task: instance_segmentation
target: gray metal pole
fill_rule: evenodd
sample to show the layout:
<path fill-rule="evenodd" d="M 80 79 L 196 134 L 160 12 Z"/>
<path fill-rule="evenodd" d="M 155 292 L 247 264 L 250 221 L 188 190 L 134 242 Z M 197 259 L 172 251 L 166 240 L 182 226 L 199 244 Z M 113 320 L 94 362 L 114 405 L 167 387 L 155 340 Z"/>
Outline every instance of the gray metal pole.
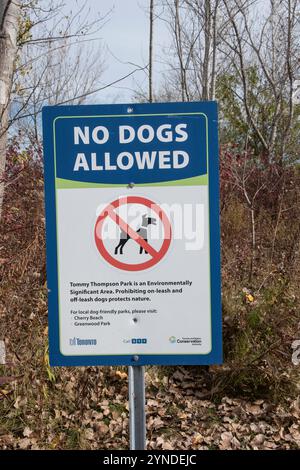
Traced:
<path fill-rule="evenodd" d="M 144 366 L 129 366 L 129 416 L 130 445 L 130 450 L 145 450 L 146 442 L 146 431 L 145 408 L 145 391 Z"/>

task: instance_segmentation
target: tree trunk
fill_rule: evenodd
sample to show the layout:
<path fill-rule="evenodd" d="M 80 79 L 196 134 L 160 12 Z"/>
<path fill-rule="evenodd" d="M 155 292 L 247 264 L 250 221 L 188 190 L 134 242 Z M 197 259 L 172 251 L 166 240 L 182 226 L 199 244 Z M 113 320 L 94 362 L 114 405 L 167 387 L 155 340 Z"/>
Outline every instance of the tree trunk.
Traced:
<path fill-rule="evenodd" d="M 1 0 L 0 5 L 0 220 L 1 218 L 2 205 L 5 185 L 4 182 L 4 175 L 6 159 L 7 134 L 9 115 L 10 94 L 11 90 L 13 74 L 14 62 L 16 57 L 17 49 L 18 21 L 20 10 L 19 0 Z"/>
<path fill-rule="evenodd" d="M 211 25 L 212 19 L 211 0 L 205 0 L 204 20 L 204 24 L 205 42 L 204 50 L 203 71 L 202 100 L 209 100 L 209 87 L 210 63 L 211 41 Z"/>
<path fill-rule="evenodd" d="M 216 0 L 215 2 L 213 15 L 212 20 L 212 54 L 211 77 L 210 88 L 209 99 L 211 100 L 215 100 L 216 88 L 216 70 L 217 50 L 218 22 L 218 18 L 219 0 Z"/>
<path fill-rule="evenodd" d="M 175 38 L 180 68 L 181 93 L 181 97 L 182 101 L 189 101 L 187 85 L 186 76 L 186 72 L 184 64 L 183 52 L 181 32 L 180 16 L 179 11 L 179 0 L 175 0 L 174 4 L 175 8 Z"/>
<path fill-rule="evenodd" d="M 153 99 L 152 78 L 153 80 L 153 27 L 154 19 L 153 21 L 154 5 L 154 0 L 150 0 L 150 17 L 149 19 L 150 23 L 149 44 L 149 102 L 152 103 Z"/>

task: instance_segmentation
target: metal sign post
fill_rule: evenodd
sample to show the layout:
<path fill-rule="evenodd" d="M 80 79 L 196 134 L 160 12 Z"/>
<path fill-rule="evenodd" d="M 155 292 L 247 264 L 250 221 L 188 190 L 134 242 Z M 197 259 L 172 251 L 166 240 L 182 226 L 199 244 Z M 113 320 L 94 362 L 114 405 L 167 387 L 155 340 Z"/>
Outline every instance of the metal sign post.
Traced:
<path fill-rule="evenodd" d="M 128 376 L 129 384 L 129 419 L 130 441 L 130 450 L 145 450 L 146 442 L 146 431 L 145 408 L 145 391 L 144 368 L 143 366 L 129 366 L 128 370 L 129 374 Z"/>

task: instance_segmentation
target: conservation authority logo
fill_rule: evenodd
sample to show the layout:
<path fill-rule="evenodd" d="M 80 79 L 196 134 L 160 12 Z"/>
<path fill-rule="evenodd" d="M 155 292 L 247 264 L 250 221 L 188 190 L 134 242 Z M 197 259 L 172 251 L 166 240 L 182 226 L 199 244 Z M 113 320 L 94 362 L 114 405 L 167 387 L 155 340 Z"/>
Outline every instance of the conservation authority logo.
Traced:
<path fill-rule="evenodd" d="M 169 338 L 169 342 L 172 344 L 190 344 L 194 346 L 201 346 L 202 344 L 202 338 L 200 337 L 184 337 L 178 338 L 174 336 L 170 336 Z"/>

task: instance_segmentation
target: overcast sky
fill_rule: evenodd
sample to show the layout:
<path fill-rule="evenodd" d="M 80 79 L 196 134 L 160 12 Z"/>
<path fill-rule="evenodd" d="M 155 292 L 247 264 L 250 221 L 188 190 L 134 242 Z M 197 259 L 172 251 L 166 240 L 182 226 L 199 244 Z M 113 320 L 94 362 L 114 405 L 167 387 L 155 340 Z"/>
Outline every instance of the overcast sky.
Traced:
<path fill-rule="evenodd" d="M 111 11 L 106 23 L 98 34 L 102 39 L 102 45 L 106 50 L 106 70 L 103 76 L 103 84 L 109 83 L 123 76 L 132 71 L 136 67 L 125 62 L 131 62 L 140 66 L 145 66 L 148 62 L 149 17 L 148 16 L 149 0 L 88 0 L 87 2 L 90 8 L 90 17 L 92 21 L 99 14 L 103 16 Z M 147 78 L 145 72 L 139 71 L 134 76 L 123 81 L 117 85 L 102 92 L 98 96 L 105 102 L 127 102 L 131 100 L 133 92 L 130 90 L 136 87 L 136 82 L 147 89 Z M 155 45 L 154 49 L 156 62 L 154 69 L 156 72 L 156 78 L 159 78 L 159 71 L 163 68 L 159 63 L 160 52 L 162 48 L 168 45 L 169 41 L 168 30 L 162 21 L 156 19 L 155 24 Z M 76 5 L 76 1 L 72 0 L 65 0 L 66 7 L 72 9 Z"/>

